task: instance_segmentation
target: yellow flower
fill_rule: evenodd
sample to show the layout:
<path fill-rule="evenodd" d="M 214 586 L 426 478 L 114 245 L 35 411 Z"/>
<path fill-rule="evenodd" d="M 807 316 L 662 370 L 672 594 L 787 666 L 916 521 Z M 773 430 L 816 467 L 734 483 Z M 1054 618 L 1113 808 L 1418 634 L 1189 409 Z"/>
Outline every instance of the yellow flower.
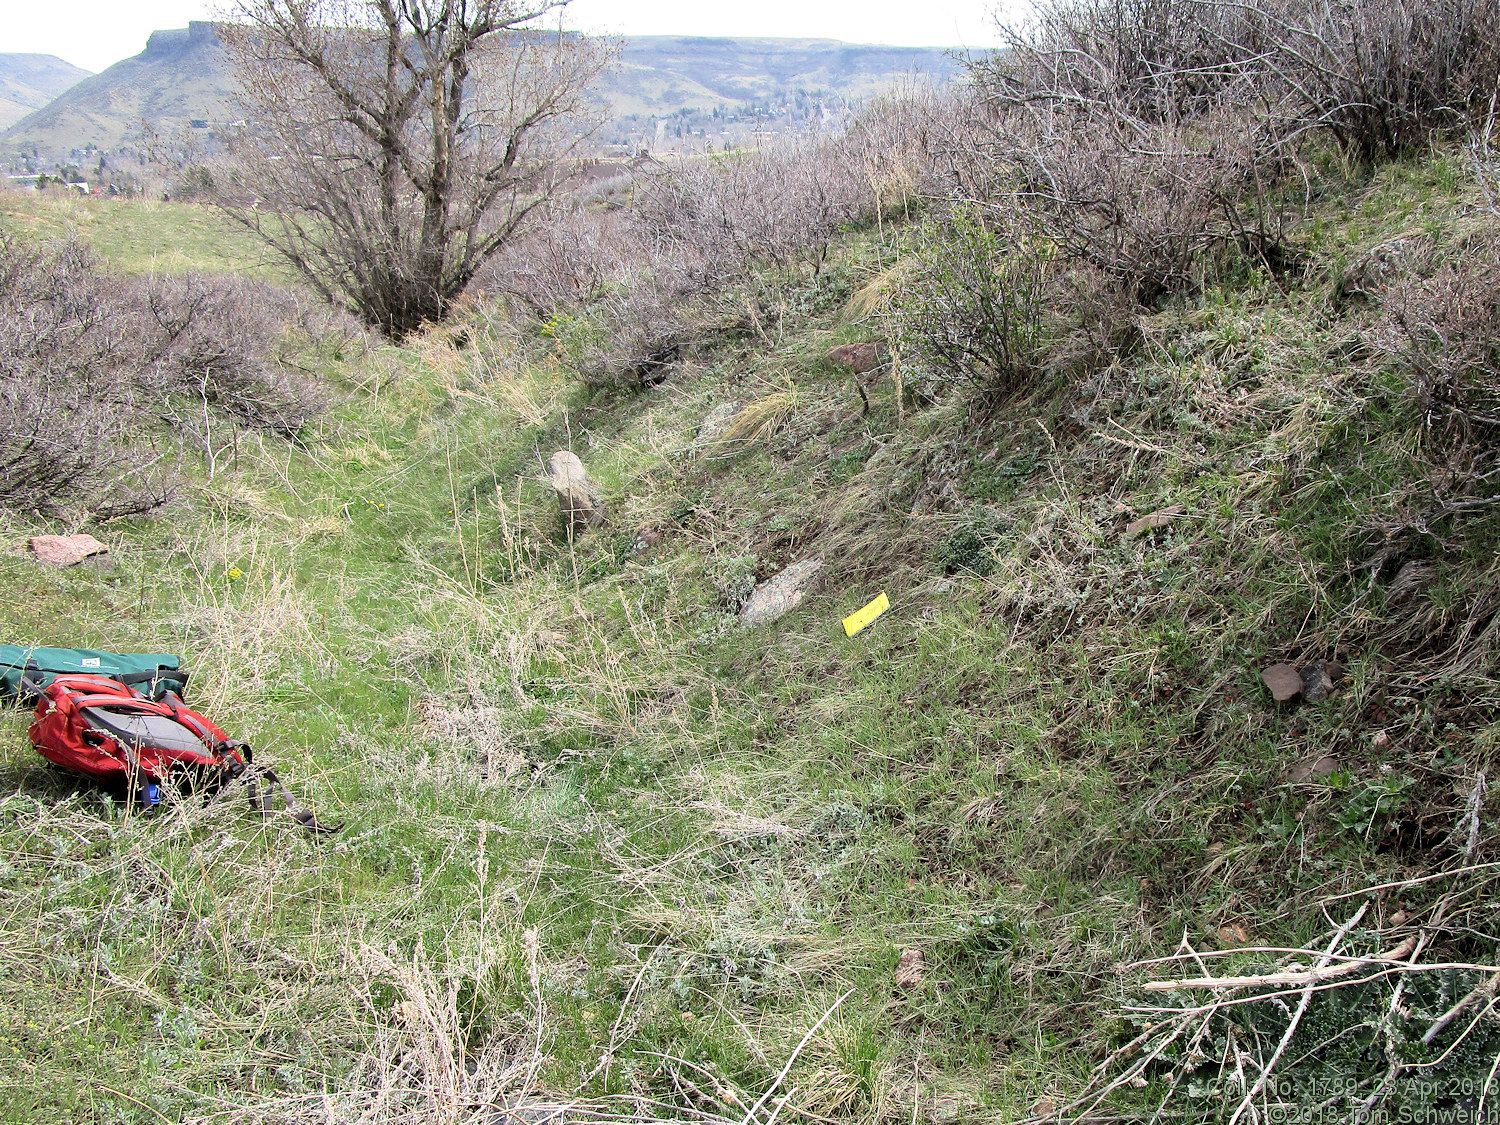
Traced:
<path fill-rule="evenodd" d="M 237 567 L 231 567 L 226 574 L 231 581 L 237 581 L 243 577 L 243 571 Z"/>

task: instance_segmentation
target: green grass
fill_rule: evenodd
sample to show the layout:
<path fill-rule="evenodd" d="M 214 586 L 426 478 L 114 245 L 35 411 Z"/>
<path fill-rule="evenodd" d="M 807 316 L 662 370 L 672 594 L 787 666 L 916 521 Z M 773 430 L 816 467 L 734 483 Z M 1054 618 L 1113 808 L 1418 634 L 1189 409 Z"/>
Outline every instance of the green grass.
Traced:
<path fill-rule="evenodd" d="M 1463 780 L 1494 755 L 1494 658 L 1438 689 L 1412 639 L 1430 606 L 1450 631 L 1478 618 L 1495 583 L 1493 515 L 1447 526 L 1438 582 L 1415 609 L 1361 596 L 1366 527 L 1397 517 L 1424 476 L 1409 417 L 1378 361 L 1340 359 L 1339 340 L 1375 313 L 1327 314 L 1332 278 L 1316 274 L 1286 294 L 1253 278 L 1147 320 L 1148 346 L 1082 389 L 1057 385 L 979 416 L 953 397 L 904 417 L 882 383 L 866 417 L 850 384 L 817 360 L 829 343 L 860 336 L 843 301 L 889 261 L 869 232 L 848 236 L 823 279 L 767 282 L 779 314 L 759 337 L 717 336 L 656 391 L 584 391 L 557 365 L 558 339 L 519 337 L 479 314 L 474 347 L 456 352 L 440 334 L 322 370 L 345 398 L 306 449 L 251 438 L 212 480 L 200 466 L 165 516 L 93 529 L 113 545 L 114 570 L 40 571 L 24 554 L 25 536 L 58 526 L 2 516 L 0 631 L 6 640 L 182 653 L 194 673 L 194 701 L 277 766 L 320 815 L 348 826 L 328 843 L 252 817 L 241 801 L 179 801 L 146 818 L 43 766 L 25 741 L 25 715 L 0 715 L 0 1004 L 0 1103 L 13 1121 L 257 1120 L 461 1120 L 516 1093 L 650 1098 L 741 1119 L 815 1022 L 848 993 L 790 1071 L 787 1120 L 1018 1120 L 1046 1097 L 1062 1104 L 1126 1035 L 1119 1008 L 1142 974 L 1120 966 L 1189 943 L 1211 951 L 1231 923 L 1271 946 L 1319 941 L 1327 897 L 1433 869 Z M 236 260 L 196 208 L 42 202 L 27 221 L 78 226 L 119 269 L 142 269 L 144 243 L 171 245 L 186 269 Z M 1463 221 L 1438 172 L 1413 169 L 1320 216 L 1318 254 L 1352 256 L 1408 223 L 1411 198 L 1449 227 Z M 811 552 L 826 557 L 825 580 L 793 615 L 754 633 L 733 624 L 734 591 Z M 611 523 L 569 545 L 539 462 L 571 445 L 605 491 Z M 727 456 L 695 447 L 698 423 L 718 401 L 758 402 L 791 386 L 794 404 L 782 427 Z M 1349 680 L 1328 702 L 1277 709 L 1256 679 L 1263 662 L 1340 655 Z M 893 609 L 852 640 L 837 623 L 884 588 Z M 1187 509 L 1167 530 L 1125 541 L 1128 520 L 1173 503 Z M 1326 780 L 1292 783 L 1291 765 L 1332 752 L 1341 768 Z M 925 980 L 902 990 L 892 974 L 903 949 L 922 951 Z M 1395 904 L 1381 901 L 1356 941 L 1373 949 Z M 1400 901 L 1417 912 L 1438 893 L 1414 887 Z M 1179 1111 L 1212 1119 L 1213 1097 Z"/>
<path fill-rule="evenodd" d="M 253 238 L 205 205 L 134 200 L 118 201 L 97 197 L 84 198 L 57 188 L 42 192 L 0 191 L 0 231 L 35 239 L 56 239 L 75 236 L 87 243 L 116 270 L 125 274 L 238 273 L 273 281 L 287 281 L 287 272 L 269 257 Z"/>

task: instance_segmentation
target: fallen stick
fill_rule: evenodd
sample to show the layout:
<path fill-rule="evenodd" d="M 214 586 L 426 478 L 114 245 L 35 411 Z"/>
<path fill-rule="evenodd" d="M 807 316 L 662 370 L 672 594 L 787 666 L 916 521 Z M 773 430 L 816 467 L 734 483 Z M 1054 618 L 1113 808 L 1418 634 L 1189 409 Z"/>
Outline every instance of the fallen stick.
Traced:
<path fill-rule="evenodd" d="M 1179 989 L 1230 989 L 1266 986 L 1297 986 L 1313 984 L 1351 974 L 1368 965 L 1390 962 L 1403 962 L 1416 946 L 1417 938 L 1413 935 L 1388 952 L 1372 957 L 1351 959 L 1337 965 L 1297 971 L 1289 971 L 1242 977 L 1208 977 L 1146 982 L 1142 987 L 1147 991 L 1169 991 Z"/>
<path fill-rule="evenodd" d="M 1259 1119 L 1253 1110 L 1254 1100 L 1261 1092 L 1294 1035 L 1302 1017 L 1309 1006 L 1316 981 L 1315 977 L 1306 986 L 1300 1001 L 1269 1061 L 1262 1066 L 1258 1077 L 1252 1088 L 1247 1092 L 1230 1119 L 1229 1125 L 1236 1125 L 1246 1110 L 1251 1109 L 1252 1119 Z M 1339 928 L 1315 972 L 1322 970 L 1335 953 L 1338 946 L 1347 934 L 1362 918 L 1369 904 L 1365 902 L 1358 911 Z"/>
<path fill-rule="evenodd" d="M 1439 872 L 1420 877 L 1370 886 L 1360 890 L 1344 893 L 1322 900 L 1324 905 L 1348 899 L 1372 894 L 1381 890 L 1399 889 L 1426 883 L 1431 881 L 1479 871 L 1500 868 L 1500 862 L 1489 862 L 1457 868 L 1449 871 Z"/>
<path fill-rule="evenodd" d="M 1432 1024 L 1422 1038 L 1422 1046 L 1430 1046 L 1434 1039 L 1462 1013 L 1475 1000 L 1486 994 L 1494 995 L 1500 983 L 1500 973 L 1496 973 L 1489 980 L 1474 989 L 1462 998 Z"/>

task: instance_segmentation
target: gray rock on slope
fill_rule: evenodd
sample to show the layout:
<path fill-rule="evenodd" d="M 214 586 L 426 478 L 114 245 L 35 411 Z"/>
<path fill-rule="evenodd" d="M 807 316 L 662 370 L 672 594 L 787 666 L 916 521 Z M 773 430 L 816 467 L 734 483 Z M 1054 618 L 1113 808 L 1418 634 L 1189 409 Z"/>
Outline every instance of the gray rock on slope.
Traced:
<path fill-rule="evenodd" d="M 577 532 L 600 523 L 604 516 L 603 506 L 579 458 L 570 451 L 558 451 L 548 459 L 547 468 L 550 482 L 558 497 L 559 509 L 570 532 Z"/>
<path fill-rule="evenodd" d="M 709 411 L 699 426 L 696 437 L 696 445 L 701 448 L 716 444 L 722 436 L 739 410 L 739 403 L 735 401 L 728 401 L 719 404 Z"/>
<path fill-rule="evenodd" d="M 813 577 L 823 564 L 821 559 L 809 558 L 790 565 L 755 588 L 740 612 L 740 624 L 749 627 L 758 626 L 776 620 L 799 605 Z"/>

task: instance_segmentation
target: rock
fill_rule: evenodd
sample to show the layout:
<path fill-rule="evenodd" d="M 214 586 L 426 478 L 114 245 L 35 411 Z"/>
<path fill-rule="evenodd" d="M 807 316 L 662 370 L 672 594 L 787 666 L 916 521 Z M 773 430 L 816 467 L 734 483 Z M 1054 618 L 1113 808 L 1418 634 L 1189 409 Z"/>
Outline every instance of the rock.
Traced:
<path fill-rule="evenodd" d="M 577 1125 L 592 1120 L 595 1115 L 587 1108 L 567 1099 L 521 1094 L 500 1094 L 488 1103 L 489 1109 L 485 1116 L 474 1115 L 471 1120 L 489 1125 Z"/>
<path fill-rule="evenodd" d="M 812 577 L 823 564 L 821 559 L 812 558 L 802 560 L 787 567 L 766 581 L 755 587 L 739 613 L 742 626 L 753 627 L 772 622 L 798 606 Z"/>
<path fill-rule="evenodd" d="M 558 451 L 548 459 L 547 468 L 551 484 L 557 494 L 560 511 L 571 534 L 588 526 L 595 526 L 603 520 L 603 509 L 579 458 L 570 451 Z"/>
<path fill-rule="evenodd" d="M 902 952 L 895 970 L 894 983 L 898 989 L 909 990 L 919 988 L 925 980 L 923 955 L 919 949 L 907 949 Z"/>
<path fill-rule="evenodd" d="M 1411 231 L 1374 246 L 1350 262 L 1338 279 L 1336 295 L 1341 302 L 1353 297 L 1372 299 L 1381 296 L 1393 281 L 1400 276 L 1418 274 L 1432 262 L 1437 248 L 1432 236 L 1424 232 Z"/>
<path fill-rule="evenodd" d="M 1342 667 L 1335 661 L 1323 661 L 1319 660 L 1305 667 L 1300 672 L 1303 698 L 1311 702 L 1316 702 L 1325 699 L 1341 677 Z"/>
<path fill-rule="evenodd" d="M 1262 670 L 1261 677 L 1277 702 L 1286 702 L 1294 698 L 1303 691 L 1302 675 L 1290 664 L 1278 663 Z"/>
<path fill-rule="evenodd" d="M 1185 511 L 1185 507 L 1179 504 L 1155 511 L 1132 522 L 1125 529 L 1124 538 L 1128 540 L 1133 539 L 1148 531 L 1164 528 Z"/>
<path fill-rule="evenodd" d="M 1303 784 L 1322 779 L 1333 773 L 1338 767 L 1338 761 L 1334 756 L 1325 754 L 1293 765 L 1287 775 L 1290 782 L 1297 784 Z"/>
<path fill-rule="evenodd" d="M 739 410 L 741 405 L 733 400 L 716 405 L 704 418 L 697 431 L 696 443 L 699 447 L 711 445 L 718 442 Z"/>
<path fill-rule="evenodd" d="M 846 368 L 856 375 L 861 375 L 871 372 L 882 364 L 884 349 L 879 341 L 870 341 L 837 346 L 826 352 L 825 359 L 828 363 Z"/>
<path fill-rule="evenodd" d="M 29 542 L 30 548 L 40 563 L 59 568 L 74 566 L 96 556 L 107 554 L 109 548 L 89 534 L 79 534 L 68 536 L 46 535 L 32 537 Z"/>
<path fill-rule="evenodd" d="M 1224 949 L 1241 947 L 1251 944 L 1251 934 L 1248 928 L 1244 923 L 1237 922 L 1220 926 L 1216 932 L 1216 936 L 1219 947 Z"/>

